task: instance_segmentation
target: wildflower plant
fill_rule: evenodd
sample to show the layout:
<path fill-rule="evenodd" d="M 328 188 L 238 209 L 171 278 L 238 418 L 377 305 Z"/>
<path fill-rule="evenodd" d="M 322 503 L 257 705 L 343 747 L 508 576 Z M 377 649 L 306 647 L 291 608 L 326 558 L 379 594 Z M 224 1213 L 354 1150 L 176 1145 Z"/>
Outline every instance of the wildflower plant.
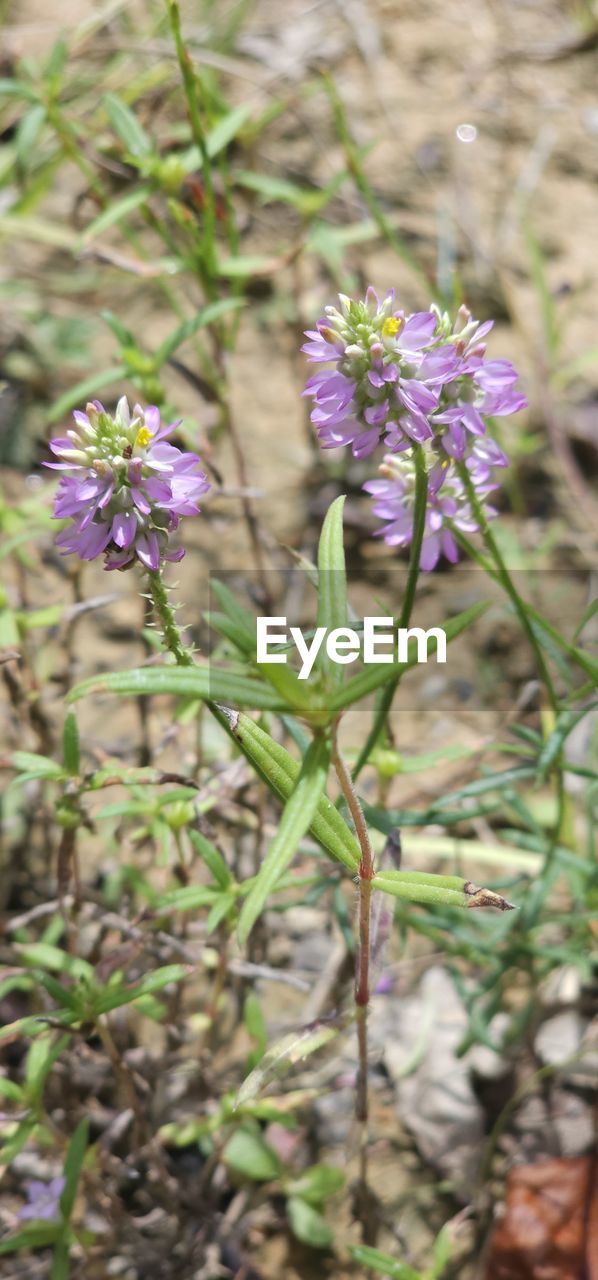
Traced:
<path fill-rule="evenodd" d="M 281 881 L 302 838 L 309 831 L 337 861 L 359 879 L 359 938 L 355 991 L 359 1057 L 356 1114 L 363 1127 L 367 1121 L 367 1017 L 371 985 L 370 963 L 372 894 L 375 889 L 412 901 L 511 908 L 503 897 L 466 882 L 460 877 L 377 869 L 372 844 L 352 776 L 339 748 L 338 725 L 344 709 L 382 684 L 392 688 L 401 676 L 394 666 L 347 682 L 322 654 L 312 686 L 304 690 L 293 671 L 256 663 L 254 630 L 236 603 L 221 597 L 235 624 L 235 640 L 248 666 L 246 677 L 220 671 L 220 685 L 204 680 L 182 641 L 161 575 L 163 561 L 181 558 L 183 547 L 172 548 L 170 540 L 182 516 L 195 514 L 208 485 L 195 454 L 184 454 L 166 440 L 178 423 L 163 428 L 157 408 L 130 408 L 123 397 L 111 416 L 98 401 L 74 415 L 76 427 L 50 445 L 59 462 L 48 464 L 63 472 L 55 503 L 55 516 L 73 521 L 56 539 L 62 550 L 89 560 L 104 554 L 107 570 L 129 568 L 137 558 L 153 582 L 151 597 L 164 638 L 178 667 L 103 678 L 102 686 L 120 691 L 198 693 L 253 766 L 286 803 L 280 824 L 262 866 L 239 909 L 238 932 L 244 942 L 272 892 Z M 370 453 L 382 439 L 393 449 L 384 462 L 385 478 L 366 485 L 376 498 L 376 513 L 388 519 L 387 540 L 412 547 L 411 604 L 419 567 L 433 569 L 441 551 L 452 561 L 457 557 L 452 527 L 470 531 L 478 527 L 450 449 L 465 458 L 463 419 L 474 439 L 465 463 L 480 498 L 493 489 L 489 468 L 475 453 L 480 428 L 473 398 L 483 402 L 488 390 L 472 380 L 483 364 L 483 347 L 474 343 L 476 324 L 465 325 L 461 339 L 435 311 L 406 317 L 395 308 L 392 293 L 381 304 L 371 289 L 364 304 L 341 299 L 341 312 L 330 312 L 306 348 L 309 358 L 335 362 L 335 371 L 317 375 L 307 387 L 318 403 L 313 415 L 327 443 L 350 442 L 360 457 Z M 324 522 L 319 551 L 318 623 L 332 630 L 348 625 L 341 498 L 334 502 Z M 237 688 L 239 705 L 268 706 L 300 717 L 311 726 L 312 739 L 300 765 L 245 713 L 219 701 L 218 688 L 225 687 L 227 704 Z M 353 830 L 326 797 L 327 779 L 333 764 Z M 475 608 L 447 624 L 447 639 L 459 633 L 477 612 Z M 412 455 L 424 452 L 424 487 Z M 367 1141 L 362 1144 L 362 1182 L 367 1181 Z M 502 465 L 507 462 L 496 446 L 485 440 Z M 97 683 L 92 680 L 74 692 L 77 697 Z M 520 401 L 510 398 L 509 411 Z"/>
<path fill-rule="evenodd" d="M 152 606 L 174 663 L 92 677 L 69 694 L 74 700 L 100 689 L 122 695 L 173 694 L 203 704 L 284 807 L 260 870 L 251 882 L 235 884 L 218 850 L 196 831 L 190 831 L 193 848 L 204 858 L 218 888 L 179 888 L 172 899 L 179 911 L 203 904 L 245 943 L 272 894 L 282 886 L 301 840 L 308 835 L 358 883 L 355 1007 L 359 1068 L 356 1087 L 356 1114 L 361 1126 L 360 1186 L 364 1195 L 368 1181 L 368 1015 L 374 960 L 380 949 L 373 912 L 373 895 L 381 892 L 400 904 L 436 905 L 440 908 L 513 908 L 503 895 L 458 877 L 391 868 L 377 859 L 355 778 L 383 744 L 393 695 L 417 654 L 349 676 L 320 649 L 310 680 L 301 683 L 293 669 L 257 660 L 255 618 L 217 581 L 214 588 L 221 609 L 209 621 L 233 647 L 233 659 L 213 667 L 195 658 L 182 639 L 163 576 L 164 564 L 183 557 L 184 518 L 196 516 L 210 486 L 196 456 L 169 443 L 178 423 L 163 425 L 157 407 L 143 408 L 122 398 L 112 414 L 97 400 L 74 414 L 74 427 L 50 443 L 60 477 L 54 504 L 54 517 L 67 522 L 56 539 L 61 551 L 84 561 L 104 557 L 105 569 L 146 572 Z M 332 366 L 311 377 L 305 391 L 316 400 L 312 418 L 324 447 L 348 444 L 361 459 L 385 449 L 379 476 L 364 482 L 383 527 L 378 532 L 391 547 L 408 548 L 410 567 L 397 626 L 410 622 L 419 572 L 433 570 L 441 555 L 455 563 L 460 547 L 470 548 L 469 535 L 481 532 L 489 555 L 483 566 L 501 581 L 522 619 L 544 678 L 547 673 L 537 637 L 488 527 L 498 512 L 486 501 L 497 487 L 496 470 L 507 465 L 506 455 L 488 432 L 490 416 L 515 412 L 524 402 L 508 361 L 487 361 L 483 339 L 491 326 L 476 324 L 462 307 L 455 324 L 434 308 L 408 317 L 395 307 L 392 292 L 381 303 L 370 288 L 363 303 L 342 298 L 339 310 L 331 307 L 303 349 L 312 361 Z M 318 625 L 341 635 L 348 625 L 342 496 L 332 502 L 321 530 L 318 559 Z M 64 829 L 60 855 L 63 891 L 76 864 L 77 831 L 85 817 L 82 806 L 88 788 L 105 785 L 104 775 L 82 778 L 72 712 L 65 723 L 64 768 L 44 775 L 65 790 L 59 808 Z M 192 790 L 185 786 L 171 797 L 167 791 L 150 821 L 176 842 L 184 882 L 187 875 L 181 834 L 193 820 Z M 343 755 L 337 734 L 343 712 L 375 693 L 374 723 L 352 770 Z M 82 966 L 81 1008 L 70 1004 L 64 1026 L 92 1020 L 104 1006 L 90 966 Z M 285 717 L 303 742 L 301 763 L 250 713 L 252 709 Z M 248 1107 L 269 1081 L 268 1053 L 253 1065 L 237 1103 Z M 167 965 L 137 986 L 137 996 L 182 979 L 182 965 Z M 462 632 L 485 608 L 481 603 L 443 623 L 448 642 Z M 343 810 L 328 799 L 330 768 L 341 790 Z M 234 1148 L 255 1149 L 255 1137 L 243 1129 Z M 41 1193 L 19 1216 L 27 1217 L 51 1199 Z M 258 1167 L 279 1167 L 261 1148 L 256 1157 Z M 311 1228 L 325 1240 L 328 1229 L 310 1219 Z M 129 998 L 116 987 L 113 1007 Z M 141 796 L 141 813 L 155 811 Z"/>
<path fill-rule="evenodd" d="M 422 809 L 388 810 L 385 784 L 398 759 L 389 731 L 389 714 L 400 683 L 418 659 L 415 640 L 403 659 L 351 672 L 320 649 L 310 678 L 301 682 L 291 664 L 266 664 L 257 657 L 255 615 L 221 582 L 211 583 L 217 604 L 207 621 L 218 638 L 217 661 L 208 661 L 183 641 L 165 576 L 184 555 L 186 521 L 198 515 L 211 488 L 199 457 L 173 444 L 180 422 L 163 422 L 167 368 L 172 363 L 213 407 L 229 440 L 247 533 L 263 588 L 265 559 L 227 381 L 227 365 L 252 275 L 267 277 L 292 260 L 243 257 L 234 197 L 238 187 L 278 200 L 282 186 L 321 245 L 314 219 L 350 175 L 355 175 L 375 225 L 409 268 L 414 265 L 367 184 L 339 102 L 328 84 L 347 169 L 323 191 L 274 182 L 267 173 L 230 171 L 229 145 L 238 142 L 248 115 L 244 105 L 228 110 L 213 85 L 202 85 L 182 36 L 179 5 L 166 5 L 188 121 L 153 135 L 135 111 L 135 82 L 82 114 L 82 146 L 60 98 L 65 57 L 59 48 L 42 92 L 23 68 L 28 129 L 55 131 L 60 147 L 76 158 L 99 210 L 83 236 L 93 252 L 108 229 L 124 228 L 134 251 L 125 261 L 140 271 L 138 217 L 161 242 L 155 286 L 171 302 L 177 271 L 189 277 L 188 297 L 203 300 L 192 316 L 175 300 L 176 328 L 152 351 L 114 313 L 103 314 L 119 346 L 119 364 L 97 371 L 53 406 L 53 422 L 78 403 L 73 424 L 49 442 L 58 483 L 54 503 L 58 550 L 76 565 L 99 560 L 149 600 L 166 649 L 138 668 L 96 673 L 72 688 L 72 629 L 85 602 L 81 585 L 66 627 L 68 709 L 58 750 L 35 675 L 24 686 L 6 665 L 11 706 L 24 715 L 39 750 L 13 750 L 14 791 L 39 788 L 42 821 L 53 808 L 56 825 L 56 900 L 48 917 L 34 908 L 14 925 L 18 959 L 2 982 L 33 1010 L 0 1030 L 0 1042 L 30 1040 L 20 1083 L 0 1075 L 3 1108 L 16 1107 L 8 1127 L 7 1164 L 33 1142 L 62 1151 L 46 1178 L 22 1183 L 25 1202 L 0 1250 L 52 1248 L 52 1280 L 66 1280 L 71 1248 L 86 1249 L 91 1234 L 78 1226 L 78 1185 L 109 1174 L 121 1143 L 154 1154 L 158 1142 L 200 1149 L 203 1193 L 217 1169 L 276 1188 L 294 1233 L 307 1244 L 330 1247 L 334 1233 L 323 1217 L 326 1203 L 342 1187 L 343 1175 L 322 1164 L 295 1176 L 269 1145 L 261 1124 L 288 1120 L 314 1098 L 307 1088 L 273 1097 L 268 1091 L 284 1072 L 352 1026 L 358 1035 L 355 1104 L 360 1139 L 357 1208 L 365 1244 L 352 1250 L 356 1262 L 387 1274 L 421 1275 L 370 1247 L 368 1184 L 368 1015 L 384 933 L 395 917 L 465 964 L 478 957 L 484 976 L 467 1035 L 491 1046 L 490 1023 L 519 944 L 532 994 L 519 1025 L 532 1018 L 536 984 L 562 956 L 560 944 L 544 955 L 536 940 L 548 891 L 564 866 L 576 877 L 576 903 L 582 903 L 589 873 L 572 851 L 564 778 L 567 737 L 586 714 L 597 671 L 578 636 L 567 640 L 521 597 L 495 537 L 500 479 L 509 463 L 494 422 L 517 413 L 526 403 L 513 365 L 486 353 L 492 322 L 480 323 L 462 306 L 454 317 L 435 305 L 409 315 L 393 292 L 340 298 L 308 332 L 303 351 L 312 369 L 304 391 L 322 449 L 349 449 L 366 473 L 363 488 L 378 523 L 374 535 L 409 558 L 395 625 L 408 628 L 416 609 L 420 574 L 466 553 L 503 589 L 528 641 L 540 690 L 539 728 L 521 725 L 512 769 L 487 771 Z M 110 1015 L 133 1005 L 139 1016 L 166 1024 L 174 1058 L 184 985 L 199 967 L 188 921 L 199 914 L 213 979 L 198 1041 L 203 1062 L 237 942 L 252 974 L 264 971 L 244 956 L 255 925 L 280 891 L 315 902 L 326 893 L 356 960 L 352 1002 L 269 1047 L 258 996 L 247 997 L 243 1017 L 253 1047 L 241 1087 L 209 1101 L 207 1112 L 153 1129 L 138 1062 L 119 1050 Z M 206 751 L 172 774 L 154 766 L 146 741 L 137 766 L 84 748 L 72 704 L 96 693 L 133 698 L 145 725 L 147 696 L 176 698 L 178 719 L 217 725 L 215 768 Z M 398 827 L 452 826 L 497 814 L 501 804 L 520 826 L 512 856 L 527 877 L 479 887 L 462 873 L 434 874 L 404 866 L 381 848 Z M 67 1142 L 45 1110 L 55 1064 L 82 1041 L 102 1046 L 123 1107 L 96 1150 L 84 1119 Z M 276 822 L 260 831 L 250 878 L 204 824 L 226 790 L 227 749 L 273 797 Z M 349 621 L 341 494 L 325 513 L 310 579 L 317 593 L 317 626 L 341 634 Z M 78 861 L 88 832 L 111 833 L 119 868 L 87 903 Z M 63 605 L 33 618 L 25 605 L 11 612 L 2 647 L 29 658 L 28 633 L 64 621 Z M 121 857 L 121 828 L 162 856 L 160 887 Z M 516 789 L 522 780 L 553 784 L 554 819 L 545 831 Z M 355 758 L 341 747 L 341 721 L 356 706 L 371 715 L 370 729 Z M 48 527 L 37 506 L 6 526 L 23 573 L 28 524 L 40 538 Z M 123 168 L 132 187 L 112 205 L 102 169 L 89 169 L 109 138 L 107 173 Z M 476 622 L 486 607 L 483 601 L 447 618 L 441 625 L 449 644 Z M 131 384 L 146 407 L 122 397 L 113 411 L 91 396 L 115 382 Z M 291 864 L 308 839 L 321 855 L 308 875 L 297 875 Z M 376 803 L 363 804 L 358 776 L 370 764 L 379 783 Z M 424 1280 L 442 1275 L 450 1249 L 442 1232 Z M 125 794 L 90 817 L 87 804 L 115 785 Z M 352 928 L 341 888 L 343 880 L 355 889 L 357 927 Z M 84 957 L 78 925 L 84 915 L 94 941 Z M 103 133 L 99 144 L 83 131 L 97 114 Z M 490 908 L 492 928 L 481 929 L 475 913 Z M 586 918 L 580 909 L 570 926 L 582 936 Z M 171 134 L 181 147 L 166 155 L 165 138 Z M 128 901 L 135 902 L 135 922 L 124 918 Z M 185 1043 L 185 1077 L 195 1071 Z M 195 365 L 179 352 L 192 342 Z"/>
<path fill-rule="evenodd" d="M 156 405 L 143 410 L 137 403 L 131 412 L 127 399 L 122 396 L 112 416 L 98 400 L 88 404 L 85 412 L 74 411 L 75 428 L 50 441 L 50 449 L 61 460 L 44 464 L 63 473 L 54 504 L 55 517 L 72 521 L 55 539 L 64 554 L 75 554 L 82 560 L 92 560 L 104 554 L 106 570 L 128 569 L 137 559 L 145 569 L 157 573 L 165 561 L 179 561 L 185 554 L 183 545 L 173 546 L 171 538 L 178 528 L 181 517 L 199 513 L 199 500 L 211 488 L 195 454 L 182 451 L 168 441 L 180 422 L 163 425 Z"/>

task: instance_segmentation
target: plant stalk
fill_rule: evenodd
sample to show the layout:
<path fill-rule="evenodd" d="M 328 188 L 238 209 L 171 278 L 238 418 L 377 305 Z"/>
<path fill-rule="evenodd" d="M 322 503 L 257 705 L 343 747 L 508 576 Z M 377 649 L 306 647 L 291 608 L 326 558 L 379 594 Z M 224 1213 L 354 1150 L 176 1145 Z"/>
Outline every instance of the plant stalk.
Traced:
<path fill-rule="evenodd" d="M 416 475 L 413 534 L 411 545 L 407 585 L 400 615 L 396 625 L 401 628 L 408 627 L 413 608 L 420 566 L 421 551 L 425 529 L 428 485 L 424 451 L 422 445 L 414 445 L 414 456 Z M 373 724 L 367 739 L 358 757 L 352 777 L 356 779 L 369 758 L 385 728 L 400 678 L 398 675 L 386 685 L 381 695 Z"/>
<path fill-rule="evenodd" d="M 373 852 L 366 823 L 359 799 L 355 790 L 351 774 L 338 748 L 338 720 L 333 727 L 332 752 L 331 759 L 354 825 L 361 852 L 359 868 L 358 949 L 354 992 L 358 1047 L 358 1071 L 356 1091 L 355 1116 L 361 1130 L 360 1139 L 360 1181 L 364 1192 L 367 1187 L 367 1125 L 369 1110 L 368 1069 L 368 1015 L 370 995 L 370 941 L 372 881 L 375 873 Z"/>
<path fill-rule="evenodd" d="M 148 572 L 148 578 L 151 602 L 162 631 L 163 640 L 166 646 L 175 659 L 177 665 L 186 666 L 193 665 L 193 658 L 191 652 L 184 646 L 180 629 L 176 621 L 175 612 L 169 600 L 161 569 Z"/>

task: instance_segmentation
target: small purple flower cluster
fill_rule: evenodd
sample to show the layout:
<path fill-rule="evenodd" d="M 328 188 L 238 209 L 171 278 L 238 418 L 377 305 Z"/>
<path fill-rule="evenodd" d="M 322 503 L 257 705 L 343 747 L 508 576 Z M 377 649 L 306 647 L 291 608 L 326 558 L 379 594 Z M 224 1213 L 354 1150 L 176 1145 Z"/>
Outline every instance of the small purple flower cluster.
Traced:
<path fill-rule="evenodd" d="M 478 531 L 478 523 L 472 511 L 463 482 L 452 464 L 445 460 L 434 465 L 428 474 L 426 517 L 420 560 L 422 570 L 429 571 L 435 568 L 441 555 L 454 564 L 458 559 L 458 547 L 452 530 L 456 528 L 465 534 Z M 390 546 L 407 547 L 411 541 L 413 532 L 416 476 L 413 460 L 405 455 L 388 454 L 379 468 L 382 478 L 366 482 L 363 487 L 374 498 L 373 513 L 385 522 L 377 534 Z M 499 486 L 489 478 L 482 482 L 478 472 L 474 480 L 477 497 L 482 500 Z M 484 503 L 485 515 L 489 520 L 497 514 L 494 508 Z"/>
<path fill-rule="evenodd" d="M 34 1178 L 24 1185 L 29 1202 L 19 1211 L 18 1216 L 20 1220 L 44 1220 L 48 1221 L 57 1220 L 60 1215 L 60 1199 L 67 1183 L 63 1175 L 54 1178 L 48 1183 Z"/>
<path fill-rule="evenodd" d="M 311 363 L 327 365 L 308 379 L 304 393 L 315 401 L 311 419 L 324 449 L 350 445 L 355 457 L 368 457 L 382 442 L 388 452 L 381 469 L 384 478 L 364 485 L 375 498 L 374 513 L 391 522 L 380 531 L 389 545 L 407 546 L 412 539 L 415 479 L 414 446 L 424 446 L 428 476 L 428 505 L 421 568 L 433 568 L 442 553 L 451 561 L 457 560 L 457 547 L 449 526 L 473 532 L 477 527 L 457 465 L 464 463 L 480 500 L 498 486 L 492 481 L 492 468 L 508 466 L 508 457 L 487 432 L 487 419 L 516 413 L 528 403 L 516 386 L 518 374 L 508 360 L 487 360 L 485 340 L 493 322 L 478 323 L 463 306 L 454 322 L 435 308 L 408 316 L 396 308 L 393 290 L 382 301 L 371 287 L 362 302 L 340 295 L 340 309 L 329 306 L 302 348 Z M 487 517 L 497 514 L 489 507 Z"/>
<path fill-rule="evenodd" d="M 179 424 L 162 425 L 159 411 L 154 405 L 144 410 L 137 404 L 131 413 L 127 400 L 123 396 L 112 417 L 97 400 L 87 405 L 86 412 L 74 412 L 76 428 L 50 442 L 50 449 L 61 461 L 44 465 L 67 473 L 62 477 L 54 502 L 54 516 L 58 519 L 71 518 L 72 522 L 55 539 L 65 554 L 74 553 L 86 561 L 105 555 L 105 569 L 126 569 L 137 559 L 149 571 L 157 571 L 164 560 L 177 561 L 184 556 L 184 548 L 170 546 L 170 535 L 177 529 L 180 517 L 199 513 L 198 501 L 210 487 L 196 454 L 183 452 L 166 441 Z"/>

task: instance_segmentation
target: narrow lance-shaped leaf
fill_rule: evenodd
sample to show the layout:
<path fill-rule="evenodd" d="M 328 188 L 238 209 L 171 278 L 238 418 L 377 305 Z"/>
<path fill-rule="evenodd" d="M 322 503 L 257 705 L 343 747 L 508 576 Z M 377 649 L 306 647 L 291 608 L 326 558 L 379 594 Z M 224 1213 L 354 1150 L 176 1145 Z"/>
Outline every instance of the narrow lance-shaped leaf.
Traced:
<path fill-rule="evenodd" d="M 247 715 L 233 711 L 228 707 L 216 706 L 215 711 L 221 715 L 221 722 L 241 748 L 259 775 L 273 791 L 286 801 L 290 796 L 300 771 L 300 765 L 281 745 L 277 743 Z M 352 874 L 356 874 L 360 858 L 360 850 L 357 840 L 339 812 L 324 793 L 320 799 L 309 829 L 311 834 L 331 856 L 345 865 Z"/>
<path fill-rule="evenodd" d="M 544 781 L 558 758 L 566 740 L 577 724 L 590 712 L 594 711 L 598 704 L 594 702 L 575 709 L 563 711 L 559 714 L 553 731 L 545 743 L 538 759 L 538 772 L 540 780 Z"/>
<path fill-rule="evenodd" d="M 152 149 L 151 141 L 135 115 L 122 99 L 113 93 L 109 93 L 104 96 L 104 105 L 111 124 L 125 146 L 130 155 L 138 159 L 151 153 Z"/>
<path fill-rule="evenodd" d="M 160 368 L 165 361 L 169 359 L 180 346 L 202 328 L 212 324 L 228 313 L 236 310 L 245 305 L 245 300 L 240 298 L 225 298 L 209 304 L 198 311 L 195 315 L 181 324 L 162 344 L 156 353 L 154 360 L 156 368 Z"/>
<path fill-rule="evenodd" d="M 332 1022 L 313 1024 L 303 1030 L 286 1035 L 267 1050 L 257 1067 L 245 1078 L 237 1094 L 235 1101 L 235 1110 L 241 1110 L 260 1095 L 273 1080 L 281 1079 L 299 1063 L 325 1046 L 350 1024 L 354 1015 L 346 1011 Z"/>
<path fill-rule="evenodd" d="M 221 605 L 225 614 L 210 612 L 207 619 L 211 627 L 232 641 L 240 651 L 254 663 L 256 659 L 256 617 L 240 605 L 226 585 L 214 579 L 209 586 Z M 309 717 L 314 708 L 310 689 L 300 682 L 297 675 L 289 665 L 273 663 L 256 663 L 259 672 L 278 693 L 280 697 L 291 707 Z"/>
<path fill-rule="evenodd" d="M 63 753 L 64 765 L 68 773 L 72 776 L 78 776 L 80 769 L 80 746 L 78 726 L 75 714 L 73 710 L 69 710 L 65 719 L 63 734 Z"/>
<path fill-rule="evenodd" d="M 372 886 L 384 892 L 410 902 L 467 908 L 494 907 L 502 911 L 515 909 L 514 905 L 506 900 L 503 896 L 491 890 L 474 885 L 471 881 L 464 881 L 462 877 L 455 877 L 416 872 L 382 871 L 373 878 Z"/>
<path fill-rule="evenodd" d="M 151 695 L 170 694 L 204 700 L 214 698 L 226 698 L 234 703 L 264 710 L 289 710 L 288 705 L 276 691 L 262 682 L 226 669 L 213 666 L 199 665 L 180 667 L 166 665 L 98 675 L 85 680 L 69 692 L 68 701 L 74 701 L 92 692 L 106 691 L 121 695 Z"/>
<path fill-rule="evenodd" d="M 288 799 L 275 836 L 253 886 L 241 910 L 238 929 L 240 941 L 244 944 L 271 891 L 292 860 L 300 841 L 313 822 L 326 782 L 331 748 L 323 737 L 318 737 L 311 744 L 304 758 L 299 775 Z"/>
<path fill-rule="evenodd" d="M 145 204 L 151 193 L 149 187 L 141 187 L 115 201 L 102 211 L 85 229 L 80 238 L 80 246 L 82 247 L 95 238 L 99 236 L 114 225 L 125 219 L 138 208 Z"/>
<path fill-rule="evenodd" d="M 61 1197 L 60 1206 L 63 1217 L 67 1220 L 70 1218 L 74 1205 L 79 1178 L 88 1144 L 89 1130 L 89 1120 L 85 1117 L 77 1127 L 69 1144 L 64 1165 L 65 1187 Z"/>
<path fill-rule="evenodd" d="M 232 876 L 221 853 L 206 837 L 202 832 L 190 826 L 189 831 L 190 839 L 200 857 L 205 863 L 214 879 L 221 889 L 227 890 L 232 882 Z"/>
<path fill-rule="evenodd" d="M 414 639 L 409 644 L 409 656 L 407 662 L 401 663 L 397 661 L 388 664 L 369 666 L 351 679 L 333 698 L 330 709 L 332 714 L 337 714 L 346 707 L 365 697 L 389 681 L 393 681 L 418 663 L 418 647 Z M 488 607 L 487 602 L 480 602 L 450 619 L 438 629 L 444 631 L 447 643 L 451 641 L 482 615 Z M 432 636 L 428 645 L 428 653 L 435 653 L 437 645 L 436 637 Z"/>
<path fill-rule="evenodd" d="M 331 504 L 324 521 L 318 547 L 318 599 L 317 626 L 325 628 L 327 633 L 347 626 L 347 591 L 343 534 L 343 510 L 345 498 L 343 494 Z M 333 686 L 337 686 L 343 682 L 344 665 L 335 662 L 329 657 L 324 643 L 319 652 L 318 665 Z"/>
<path fill-rule="evenodd" d="M 409 1266 L 392 1258 L 379 1250 L 365 1245 L 350 1247 L 351 1256 L 354 1260 L 365 1267 L 368 1271 L 377 1275 L 387 1277 L 391 1280 L 422 1280 L 421 1273 Z"/>

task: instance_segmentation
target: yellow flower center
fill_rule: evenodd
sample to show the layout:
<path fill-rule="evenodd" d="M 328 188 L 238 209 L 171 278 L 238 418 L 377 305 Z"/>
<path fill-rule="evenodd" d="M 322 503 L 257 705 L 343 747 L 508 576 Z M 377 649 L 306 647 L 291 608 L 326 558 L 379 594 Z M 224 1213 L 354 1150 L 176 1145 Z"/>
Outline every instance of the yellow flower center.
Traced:
<path fill-rule="evenodd" d="M 135 446 L 143 448 L 147 446 L 151 439 L 151 433 L 146 426 L 142 426 L 138 432 L 135 441 Z"/>
<path fill-rule="evenodd" d="M 399 318 L 391 316 L 384 321 L 382 332 L 385 337 L 395 337 L 401 326 L 401 322 Z"/>

